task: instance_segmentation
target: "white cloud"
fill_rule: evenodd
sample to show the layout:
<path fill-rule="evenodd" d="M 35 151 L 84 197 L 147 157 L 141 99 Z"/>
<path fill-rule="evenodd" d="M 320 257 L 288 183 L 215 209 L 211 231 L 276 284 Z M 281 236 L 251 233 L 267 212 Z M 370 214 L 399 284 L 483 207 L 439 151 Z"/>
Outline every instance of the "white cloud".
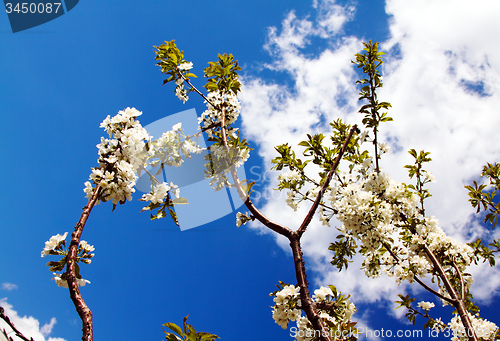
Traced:
<path fill-rule="evenodd" d="M 39 341 L 66 341 L 62 338 L 49 337 L 56 322 L 56 318 L 53 317 L 49 323 L 40 327 L 39 321 L 35 318 L 31 316 L 26 316 L 20 317 L 11 304 L 7 303 L 7 298 L 0 299 L 0 306 L 4 308 L 6 314 L 17 329 L 27 337 Z M 10 333 L 11 329 L 3 320 L 0 320 L 0 329 L 6 329 Z M 0 335 L 0 341 L 3 341 L 1 334 Z M 8 335 L 10 336 L 14 335 L 13 333 Z"/>
<path fill-rule="evenodd" d="M 5 282 L 6 283 L 2 283 L 2 289 L 5 290 L 9 291 L 18 289 L 18 286 L 16 284 Z"/>
<path fill-rule="evenodd" d="M 500 4 L 496 1 L 482 1 L 473 5 L 468 1 L 419 1 L 405 2 L 388 0 L 386 9 L 390 16 L 390 39 L 382 44 L 382 49 L 394 51 L 399 50 L 399 54 L 389 54 L 384 71 L 384 87 L 379 94 L 379 99 L 393 103 L 389 114 L 395 119 L 381 128 L 381 135 L 388 140 L 395 152 L 382 159 L 383 169 L 399 181 L 409 182 L 403 165 L 413 162 L 407 152 L 410 148 L 430 150 L 433 161 L 428 168 L 436 177 L 437 182 L 428 187 L 434 196 L 427 201 L 427 214 L 436 216 L 446 232 L 462 242 L 480 236 L 487 237 L 488 233 L 477 221 L 463 186 L 479 176 L 483 164 L 500 160 L 497 133 L 500 121 L 500 52 L 494 44 L 499 26 Z M 362 46 L 358 38 L 341 36 L 343 26 L 353 15 L 353 8 L 340 6 L 331 1 L 314 1 L 314 6 L 318 11 L 317 20 L 298 18 L 291 12 L 284 21 L 281 30 L 270 28 L 266 47 L 274 60 L 264 67 L 284 73 L 292 79 L 293 86 L 273 83 L 254 76 L 245 77 L 241 96 L 244 135 L 259 144 L 259 154 L 267 166 L 277 154 L 273 146 L 287 142 L 293 146 L 305 138 L 306 133 L 329 133 L 328 123 L 337 118 L 360 124 L 362 115 L 358 114 L 358 91 L 354 84 L 356 77 L 354 68 L 350 62 Z M 318 221 L 313 221 L 303 238 L 303 249 L 307 258 L 306 268 L 318 271 L 317 284 L 334 284 L 342 291 L 353 294 L 354 301 L 373 302 L 382 299 L 394 301 L 397 294 L 409 289 L 407 285 L 396 286 L 393 279 L 382 277 L 374 280 L 366 278 L 360 268 L 361 260 L 356 258 L 347 271 L 338 274 L 329 263 L 331 255 L 327 248 L 334 239 L 335 229 L 322 227 Z M 303 205 L 296 213 L 288 208 L 283 200 L 270 200 L 262 206 L 262 212 L 283 225 L 296 229 L 304 217 L 309 206 Z M 497 295 L 500 287 L 500 272 L 483 266 L 470 270 L 478 277 L 472 289 L 478 300 L 487 301 L 493 295 Z M 328 48 L 313 56 L 307 54 L 307 46 L 314 36 L 327 39 Z M 287 251 L 290 247 L 284 237 L 277 237 L 277 243 Z M 263 195 L 272 198 L 272 188 L 277 185 L 275 179 Z M 413 285 L 411 290 L 421 290 Z"/>

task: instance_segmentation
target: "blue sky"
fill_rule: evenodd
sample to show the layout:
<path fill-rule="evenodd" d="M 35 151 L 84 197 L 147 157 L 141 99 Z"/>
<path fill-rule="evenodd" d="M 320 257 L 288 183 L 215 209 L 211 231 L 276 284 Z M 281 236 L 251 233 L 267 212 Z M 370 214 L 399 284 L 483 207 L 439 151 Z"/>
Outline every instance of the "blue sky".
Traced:
<path fill-rule="evenodd" d="M 307 210 L 305 206 L 294 214 L 274 191 L 277 175 L 268 171 L 276 144 L 301 141 L 307 132 L 328 132 L 327 123 L 337 117 L 359 124 L 355 71 L 349 62 L 367 39 L 378 40 L 388 53 L 384 71 L 385 87 L 379 95 L 393 104 L 394 123 L 382 133 L 394 152 L 384 161 L 383 168 L 400 181 L 407 181 L 402 166 L 410 162 L 405 150 L 412 148 L 430 150 L 434 160 L 430 169 L 438 177 L 427 210 L 438 217 L 444 230 L 463 242 L 488 233 L 474 216 L 462 186 L 478 176 L 484 163 L 499 160 L 497 127 L 500 123 L 500 52 L 494 45 L 500 11 L 497 1 L 483 1 L 473 5 L 466 1 L 415 1 L 411 4 L 394 1 L 176 1 L 81 1 L 71 12 L 43 25 L 13 35 L 6 14 L 0 16 L 0 103 L 3 121 L 1 138 L 2 177 L 0 259 L 0 298 L 38 340 L 80 340 L 82 327 L 67 291 L 55 285 L 40 253 L 50 236 L 72 231 L 86 202 L 82 189 L 97 159 L 96 146 L 104 132 L 99 126 L 104 118 L 130 106 L 143 111 L 140 121 L 144 126 L 193 107 L 199 115 L 205 108 L 202 100 L 193 95 L 185 105 L 175 97 L 172 86 L 161 86 L 163 77 L 154 61 L 153 46 L 174 38 L 198 74 L 220 53 L 233 53 L 243 68 L 241 129 L 255 149 L 245 167 L 247 179 L 257 181 L 262 199 L 256 204 L 274 220 L 293 226 Z M 96 339 L 162 340 L 161 323 L 180 323 L 185 315 L 197 330 L 212 332 L 225 340 L 293 340 L 271 318 L 272 299 L 267 296 L 279 280 L 295 284 L 292 259 L 285 241 L 261 229 L 256 223 L 236 228 L 234 212 L 202 226 L 182 231 L 168 219 L 150 222 L 136 194 L 133 201 L 112 211 L 109 202 L 95 207 L 82 237 L 96 248 L 93 264 L 82 267 L 82 275 L 92 283 L 81 290 L 94 315 Z M 305 236 L 304 248 L 311 287 L 332 283 L 353 296 L 360 325 L 373 329 L 414 329 L 404 323 L 403 311 L 392 311 L 396 294 L 410 291 L 423 300 L 433 299 L 413 286 L 397 285 L 390 279 L 366 280 L 357 261 L 346 273 L 337 274 L 329 264 L 328 244 L 334 240 L 335 229 L 326 230 L 317 220 Z M 492 307 L 498 302 L 499 270 L 479 267 L 470 270 L 477 278 L 473 290 L 485 318 L 500 324 L 499 316 Z M 213 197 L 205 192 L 196 198 L 213 205 Z M 448 322 L 452 311 L 436 309 Z M 209 214 L 199 210 L 192 215 Z"/>

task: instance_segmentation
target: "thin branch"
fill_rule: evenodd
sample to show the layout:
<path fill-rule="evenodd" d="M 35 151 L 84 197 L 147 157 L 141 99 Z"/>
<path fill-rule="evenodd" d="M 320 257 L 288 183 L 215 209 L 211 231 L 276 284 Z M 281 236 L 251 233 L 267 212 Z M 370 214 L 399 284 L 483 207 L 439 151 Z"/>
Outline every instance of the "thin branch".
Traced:
<path fill-rule="evenodd" d="M 76 259 L 81 236 L 86 222 L 93 207 L 97 201 L 102 189 L 99 185 L 97 185 L 92 196 L 84 208 L 80 219 L 76 225 L 72 237 L 67 256 L 67 271 L 66 269 L 68 286 L 71 299 L 82 321 L 82 341 L 93 341 L 93 328 L 92 313 L 83 299 L 78 286 L 76 274 Z"/>
<path fill-rule="evenodd" d="M 12 337 L 9 337 L 5 329 L 2 329 L 2 333 L 5 337 L 7 341 L 13 341 Z"/>
<path fill-rule="evenodd" d="M 10 320 L 8 316 L 6 314 L 5 316 L 4 308 L 2 307 L 0 307 L 0 318 L 4 320 L 12 329 L 16 334 L 18 337 L 25 341 L 34 341 L 33 338 L 28 339 L 28 338 L 23 335 L 14 325 Z M 5 330 L 3 330 L 3 334 L 7 337 L 8 340 L 12 341 L 12 337 L 11 339 L 7 334 Z"/>
<path fill-rule="evenodd" d="M 312 299 L 309 291 L 302 251 L 300 241 L 300 234 L 295 230 L 290 238 L 289 238 L 294 260 L 295 269 L 297 281 L 300 288 L 301 307 L 315 330 L 320 331 L 320 340 L 325 341 L 332 341 L 331 337 L 325 325 L 316 308 L 316 304 Z"/>
<path fill-rule="evenodd" d="M 427 290 L 433 294 L 453 305 L 455 304 L 455 301 L 443 295 L 430 287 L 419 279 L 418 277 L 414 276 L 414 280 Z M 386 249 L 397 262 L 400 263 L 401 261 L 397 255 L 393 252 L 387 243 L 383 243 L 383 244 Z"/>
<path fill-rule="evenodd" d="M 193 90 L 197 93 L 208 103 L 213 107 L 216 108 L 216 106 L 201 92 L 193 85 L 191 83 L 189 79 L 182 74 L 178 68 L 177 67 L 177 71 L 178 73 L 181 77 L 191 88 Z"/>
<path fill-rule="evenodd" d="M 455 262 L 453 261 L 452 263 L 454 268 L 457 273 L 459 278 L 461 291 L 461 295 L 460 299 L 463 300 L 465 300 L 465 287 L 463 277 L 461 271 L 460 272 Z"/>
<path fill-rule="evenodd" d="M 324 183 L 319 192 L 315 201 L 311 207 L 307 215 L 299 228 L 297 232 L 300 238 L 310 223 L 312 219 L 326 189 L 328 187 L 332 177 L 336 170 L 344 153 L 347 148 L 349 142 L 354 132 L 359 131 L 357 125 L 353 125 L 345 142 L 336 159 L 334 164 L 330 170 L 326 178 Z"/>
<path fill-rule="evenodd" d="M 297 190 L 295 190 L 297 193 L 303 197 L 303 200 L 308 200 L 312 202 L 314 202 L 316 201 L 312 199 L 305 195 L 301 192 Z M 323 203 L 320 203 L 319 206 L 321 206 L 332 211 L 336 214 L 339 212 L 335 209 Z"/>
<path fill-rule="evenodd" d="M 308 181 L 315 185 L 315 186 L 319 187 L 321 185 L 315 181 L 315 180 L 308 177 L 305 173 L 303 169 L 300 170 L 302 176 Z"/>
<path fill-rule="evenodd" d="M 427 320 L 432 321 L 437 324 L 442 328 L 448 328 L 448 326 L 443 322 L 439 320 L 439 321 L 433 319 L 429 316 L 427 312 L 425 313 L 427 314 L 422 314 L 421 312 L 416 309 L 415 309 L 410 306 L 409 309 L 419 315 L 423 317 L 429 319 Z"/>
<path fill-rule="evenodd" d="M 470 341 L 478 341 L 476 334 L 469 317 L 468 312 L 465 306 L 463 299 L 460 299 L 457 294 L 451 283 L 442 266 L 428 246 L 424 244 L 424 250 L 427 255 L 443 281 L 444 285 L 450 296 L 455 301 L 453 305 L 456 309 L 461 319 L 463 325 L 467 333 L 468 337 Z"/>
<path fill-rule="evenodd" d="M 288 228 L 284 226 L 272 221 L 257 209 L 251 200 L 249 196 L 243 189 L 235 168 L 234 165 L 230 165 L 230 170 L 233 180 L 240 198 L 244 199 L 246 196 L 245 202 L 244 202 L 246 206 L 255 218 L 260 221 L 263 225 L 280 234 L 287 237 L 291 236 L 292 231 Z M 222 140 L 225 150 L 229 151 L 225 126 L 225 106 L 222 106 L 221 115 L 222 116 L 221 120 L 222 130 L 221 128 L 222 136 Z"/>
<path fill-rule="evenodd" d="M 375 107 L 376 97 L 375 87 L 373 83 L 374 79 L 373 77 L 373 73 L 370 73 L 370 88 L 371 94 L 370 101 L 372 106 L 371 109 L 372 118 L 376 119 L 377 112 Z M 374 134 L 374 138 L 373 143 L 375 148 L 375 152 L 376 172 L 378 173 L 380 172 L 379 167 L 378 143 L 377 138 L 378 140 L 377 134 L 378 130 L 376 124 L 373 129 Z"/>

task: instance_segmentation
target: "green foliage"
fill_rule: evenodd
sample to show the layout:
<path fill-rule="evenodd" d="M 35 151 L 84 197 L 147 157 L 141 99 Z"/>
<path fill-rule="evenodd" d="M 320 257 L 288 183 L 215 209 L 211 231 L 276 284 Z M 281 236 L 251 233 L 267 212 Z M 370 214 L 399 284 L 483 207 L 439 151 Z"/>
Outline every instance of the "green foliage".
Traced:
<path fill-rule="evenodd" d="M 409 175 L 410 179 L 414 177 L 415 175 L 418 176 L 422 175 L 422 171 L 423 171 L 422 167 L 421 167 L 423 163 L 432 161 L 433 160 L 427 156 L 430 155 L 430 152 L 421 151 L 418 155 L 414 148 L 407 152 L 415 158 L 415 164 L 416 166 L 411 165 L 407 165 L 403 167 L 409 169 Z"/>
<path fill-rule="evenodd" d="M 159 61 L 156 65 L 161 66 L 161 72 L 166 74 L 170 76 L 163 81 L 163 85 L 169 82 L 174 81 L 180 78 L 184 77 L 188 79 L 192 77 L 198 77 L 194 74 L 189 72 L 189 70 L 185 70 L 181 71 L 178 66 L 181 64 L 188 62 L 184 58 L 184 51 L 179 50 L 176 45 L 174 40 L 169 42 L 165 40 L 165 44 L 158 46 L 154 46 L 156 55 L 154 59 Z"/>
<path fill-rule="evenodd" d="M 204 172 L 206 178 L 212 178 L 216 174 L 219 180 L 216 185 L 215 182 L 210 182 L 213 189 L 217 191 L 227 186 L 227 187 L 231 188 L 233 187 L 230 182 L 227 174 L 231 167 L 240 163 L 242 156 L 240 151 L 245 150 L 250 151 L 251 149 L 246 139 L 240 137 L 239 132 L 227 136 L 227 151 L 224 147 L 221 129 L 216 127 L 212 132 L 212 136 L 206 141 L 215 143 L 213 144 L 222 147 L 217 153 L 204 154 L 204 158 L 207 162 L 205 165 L 206 168 Z M 251 183 L 246 186 L 249 191 L 253 185 Z"/>
<path fill-rule="evenodd" d="M 362 68 L 364 73 L 369 77 L 357 81 L 356 84 L 360 84 L 364 85 L 361 89 L 359 95 L 359 100 L 368 100 L 368 104 L 364 105 L 360 108 L 359 112 L 365 115 L 362 122 L 367 128 L 373 128 L 376 132 L 378 125 L 382 122 L 392 121 L 392 118 L 387 116 L 387 112 L 380 112 L 381 109 L 388 110 L 391 106 L 391 104 L 387 102 L 379 102 L 377 98 L 376 89 L 383 87 L 382 77 L 379 68 L 383 63 L 381 56 L 384 55 L 384 52 L 379 52 L 377 42 L 373 43 L 371 40 L 367 43 L 363 43 L 365 47 L 362 52 L 355 55 L 357 61 L 352 61 L 358 68 Z"/>
<path fill-rule="evenodd" d="M 485 224 L 490 223 L 494 229 L 497 224 L 500 213 L 500 202 L 495 204 L 494 199 L 497 194 L 500 193 L 500 164 L 495 163 L 493 164 L 488 163 L 487 165 L 483 167 L 483 171 L 480 177 L 485 177 L 489 179 L 489 186 L 485 184 L 478 185 L 478 184 L 475 180 L 473 181 L 474 187 L 467 185 L 464 187 L 469 190 L 469 200 L 474 208 L 477 208 L 477 213 L 481 213 L 481 205 L 483 211 L 488 211 L 484 219 Z"/>
<path fill-rule="evenodd" d="M 482 211 L 488 211 L 484 218 L 484 224 L 490 224 L 494 229 L 496 226 L 498 221 L 498 217 L 500 213 L 500 202 L 495 204 L 494 199 L 496 195 L 500 193 L 500 164 L 496 163 L 492 164 L 488 163 L 483 168 L 481 175 L 481 177 L 485 177 L 489 180 L 489 184 L 483 184 L 479 185 L 474 179 L 473 186 L 467 185 L 464 187 L 469 190 L 469 194 L 471 205 L 477 209 L 475 213 L 479 213 Z M 477 239 L 467 245 L 471 246 L 474 250 L 474 261 L 476 265 L 481 258 L 483 262 L 488 261 L 490 266 L 495 266 L 496 262 L 494 253 L 500 253 L 500 240 L 494 240 L 486 246 L 481 239 Z"/>
<path fill-rule="evenodd" d="M 500 252 L 500 240 L 493 240 L 492 243 L 488 244 L 491 248 L 497 248 L 495 249 L 491 249 L 485 245 L 483 243 L 481 238 L 479 238 L 474 241 L 467 244 L 474 249 L 474 256 L 473 260 L 476 265 L 481 257 L 485 263 L 487 260 L 492 268 L 497 263 L 495 258 L 494 253 Z"/>
<path fill-rule="evenodd" d="M 188 204 L 187 198 L 176 198 L 172 200 L 169 193 L 161 204 L 160 202 L 154 203 L 152 202 L 147 206 L 142 209 L 141 212 L 148 210 L 152 211 L 158 208 L 158 210 L 155 214 L 151 214 L 150 219 L 154 220 L 163 218 L 167 216 L 167 210 L 175 224 L 180 227 L 177 216 L 173 208 L 175 204 Z"/>
<path fill-rule="evenodd" d="M 237 60 L 234 60 L 233 54 L 223 54 L 225 55 L 218 54 L 218 62 L 209 62 L 209 66 L 204 69 L 206 79 L 208 79 L 205 87 L 209 92 L 218 90 L 224 93 L 232 92 L 236 94 L 240 91 L 241 85 L 238 79 L 239 77 L 236 71 L 241 71 Z"/>
<path fill-rule="evenodd" d="M 338 240 L 331 244 L 328 249 L 334 252 L 333 258 L 331 262 L 332 265 L 337 267 L 338 271 L 342 271 L 343 267 L 348 268 L 348 264 L 352 262 L 352 257 L 356 254 L 357 246 L 354 238 L 341 234 L 336 237 Z"/>
<path fill-rule="evenodd" d="M 303 170 L 307 164 L 310 160 L 304 162 L 300 159 L 296 159 L 295 153 L 287 143 L 286 144 L 280 145 L 275 147 L 276 151 L 281 155 L 271 160 L 271 163 L 277 164 L 270 169 L 282 170 L 285 167 L 287 167 L 291 170 Z"/>
<path fill-rule="evenodd" d="M 190 341 L 213 341 L 220 338 L 216 335 L 204 332 L 196 332 L 194 328 L 191 325 L 187 324 L 187 320 L 188 316 L 183 318 L 183 330 L 177 325 L 173 323 L 168 323 L 162 324 L 177 334 L 176 336 L 174 333 L 163 330 L 166 335 L 166 340 L 171 341 L 177 341 L 181 340 Z"/>
<path fill-rule="evenodd" d="M 403 294 L 398 294 L 398 297 L 402 300 L 400 301 L 395 301 L 395 303 L 400 304 L 394 309 L 398 309 L 402 307 L 406 307 L 408 311 L 405 316 L 406 317 L 408 318 L 408 321 L 415 325 L 416 316 L 418 315 L 418 311 L 412 308 L 411 303 L 412 303 L 416 300 L 415 298 L 411 298 L 409 294 L 405 296 L 401 295 Z"/>
<path fill-rule="evenodd" d="M 415 165 L 405 165 L 404 168 L 408 169 L 410 179 L 416 176 L 417 182 L 416 186 L 411 184 L 406 187 L 415 191 L 420 198 L 421 203 L 423 208 L 423 201 L 427 198 L 432 196 L 428 189 L 424 189 L 423 186 L 427 183 L 432 181 L 430 177 L 428 172 L 423 169 L 423 163 L 429 162 L 433 160 L 427 155 L 430 155 L 430 152 L 421 151 L 417 154 L 416 149 L 411 149 L 408 153 L 415 158 Z"/>
<path fill-rule="evenodd" d="M 322 134 L 317 134 L 313 136 L 307 133 L 308 141 L 301 141 L 298 145 L 306 147 L 303 153 L 304 156 L 311 156 L 313 157 L 312 161 L 313 163 L 321 166 L 325 163 L 332 163 L 331 161 L 334 154 L 332 149 L 323 146 L 323 140 L 325 136 Z"/>

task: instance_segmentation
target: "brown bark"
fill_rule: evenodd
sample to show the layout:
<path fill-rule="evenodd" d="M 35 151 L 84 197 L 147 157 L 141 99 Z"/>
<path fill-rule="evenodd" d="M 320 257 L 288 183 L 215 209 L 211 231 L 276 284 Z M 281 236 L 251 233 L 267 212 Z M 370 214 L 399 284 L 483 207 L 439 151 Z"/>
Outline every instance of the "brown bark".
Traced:
<path fill-rule="evenodd" d="M 76 272 L 76 258 L 81 236 L 86 222 L 93 207 L 97 201 L 98 196 L 101 192 L 101 187 L 97 186 L 92 196 L 84 208 L 80 219 L 76 225 L 71 240 L 67 257 L 67 266 L 66 270 L 68 286 L 71 299 L 82 321 L 82 341 L 93 341 L 93 328 L 92 313 L 81 295 L 77 281 Z"/>
<path fill-rule="evenodd" d="M 448 277 L 441 264 L 427 245 L 424 245 L 424 251 L 433 264 L 434 269 L 436 269 L 443 283 L 453 302 L 453 305 L 457 311 L 459 315 L 468 337 L 469 341 L 477 341 L 478 339 L 475 332 L 468 314 L 464 301 L 464 297 L 459 297 L 456 291 L 452 285 Z M 464 290 L 463 287 L 463 281 L 462 284 L 462 290 Z"/>

